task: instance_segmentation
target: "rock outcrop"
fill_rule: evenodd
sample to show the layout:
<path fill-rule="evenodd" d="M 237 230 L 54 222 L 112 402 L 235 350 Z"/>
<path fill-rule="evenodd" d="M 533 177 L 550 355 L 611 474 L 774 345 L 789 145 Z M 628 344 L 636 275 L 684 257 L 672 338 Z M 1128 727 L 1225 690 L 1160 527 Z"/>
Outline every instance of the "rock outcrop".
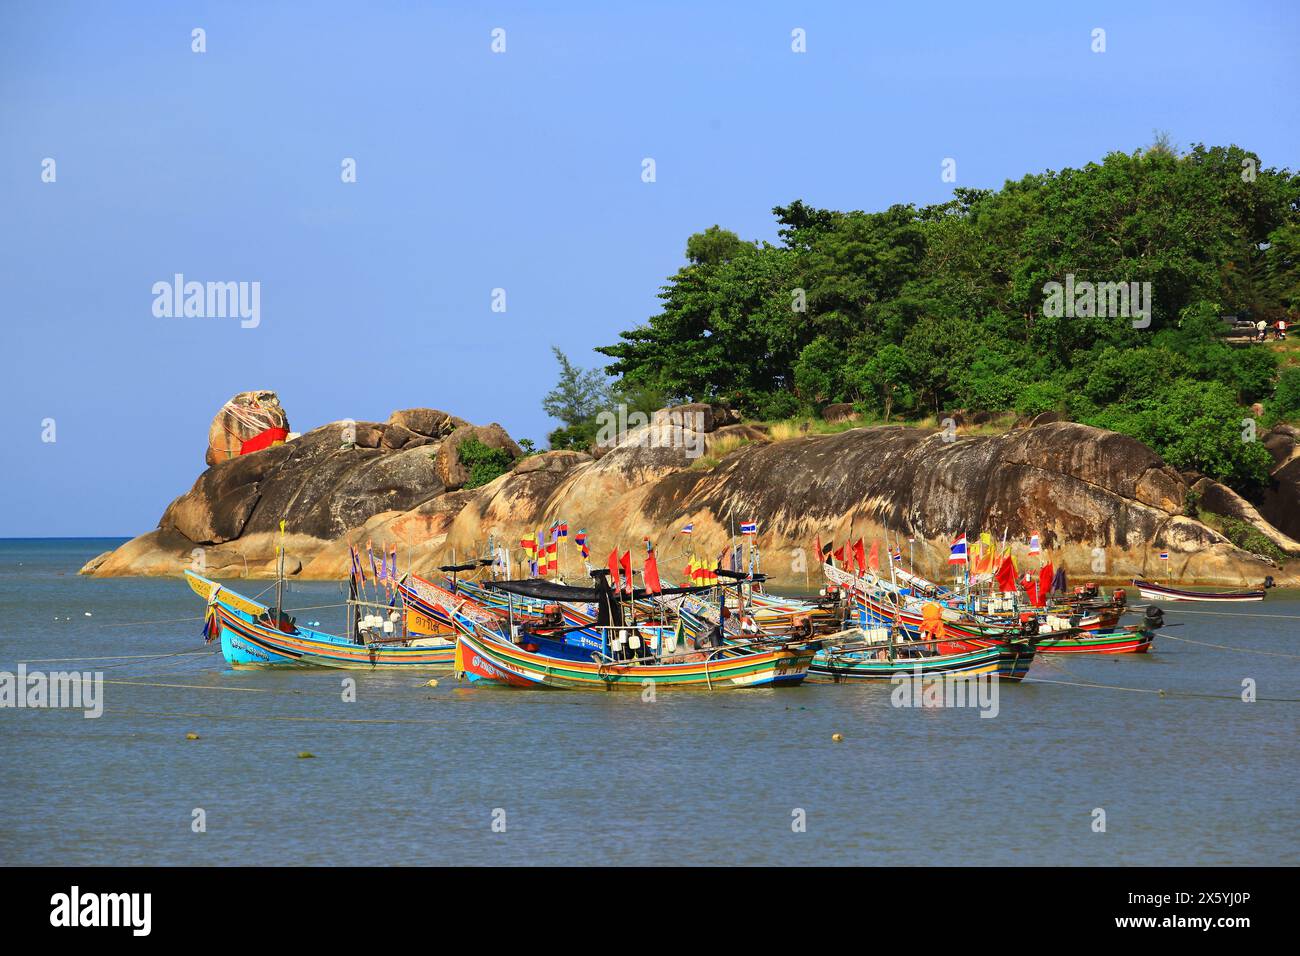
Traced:
<path fill-rule="evenodd" d="M 500 425 L 475 426 L 432 408 L 395 411 L 386 423 L 340 422 L 320 427 L 284 445 L 215 464 L 166 510 L 158 528 L 86 566 L 90 574 L 174 574 L 197 563 L 216 577 L 271 574 L 279 521 L 285 519 L 290 567 L 305 577 L 338 578 L 346 567 L 348 541 L 397 545 L 405 566 L 419 572 L 442 564 L 450 553 L 480 553 L 489 539 L 516 543 L 522 533 L 562 517 L 573 529 L 586 528 L 593 549 L 635 549 L 645 536 L 659 541 L 665 573 L 671 576 L 681 547 L 675 529 L 693 521 L 692 545 L 701 555 L 718 554 L 741 521 L 758 520 L 764 568 L 778 584 L 816 584 L 812 541 L 883 540 L 907 549 L 923 574 L 946 575 L 947 544 L 955 533 L 987 531 L 1021 541 L 1037 530 L 1051 558 L 1074 575 L 1114 582 L 1156 572 L 1158 551 L 1169 550 L 1169 563 L 1158 562 L 1161 578 L 1217 585 L 1257 584 L 1270 573 L 1282 584 L 1300 577 L 1238 548 L 1210 527 L 1185 515 L 1189 482 L 1133 438 L 1075 423 L 1048 421 L 996 435 L 964 435 L 897 426 L 859 428 L 774 442 L 755 426 L 738 424 L 730 409 L 704 405 L 665 410 L 598 456 L 558 450 L 525 457 Z M 463 489 L 468 472 L 457 450 L 470 435 L 514 461 L 509 471 L 482 487 Z M 1215 492 L 1224 508 L 1244 506 L 1265 526 L 1264 510 Z M 577 569 L 576 549 L 563 560 Z M 1273 528 L 1278 542 L 1296 543 Z"/>
<path fill-rule="evenodd" d="M 275 391 L 261 390 L 238 393 L 224 405 L 214 418 L 209 429 L 208 446 L 204 461 L 210 466 L 241 456 L 245 443 L 254 440 L 269 429 L 277 429 L 287 434 L 289 427 L 287 416 Z M 266 442 L 285 440 L 286 435 L 277 433 Z"/>
<path fill-rule="evenodd" d="M 1292 538 L 1300 539 L 1300 430 L 1290 425 L 1277 425 L 1264 436 L 1263 443 L 1273 458 L 1269 484 L 1256 498 L 1255 502 L 1262 516 L 1279 531 Z"/>

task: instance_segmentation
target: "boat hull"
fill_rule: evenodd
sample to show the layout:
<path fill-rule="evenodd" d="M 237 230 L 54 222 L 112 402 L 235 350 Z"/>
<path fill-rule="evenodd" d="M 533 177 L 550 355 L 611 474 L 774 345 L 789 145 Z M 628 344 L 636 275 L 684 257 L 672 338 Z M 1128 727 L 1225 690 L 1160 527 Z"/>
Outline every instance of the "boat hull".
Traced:
<path fill-rule="evenodd" d="M 792 686 L 804 681 L 815 653 L 811 647 L 774 649 L 709 660 L 705 654 L 693 655 L 679 662 L 634 664 L 602 663 L 555 658 L 533 653 L 514 645 L 462 631 L 459 640 L 457 671 L 472 681 L 519 687 L 600 690 L 642 690 L 647 686 L 718 690 L 730 688 Z"/>
<path fill-rule="evenodd" d="M 837 656 L 830 652 L 819 652 L 813 662 L 808 678 L 810 682 L 848 682 L 889 680 L 899 675 L 931 677 L 949 676 L 974 677 L 986 675 L 1012 681 L 1021 681 L 1028 672 L 1035 654 L 1035 647 L 1027 643 L 1003 644 L 929 657 L 899 657 L 881 660 L 864 653 Z"/>
<path fill-rule="evenodd" d="M 1132 583 L 1138 588 L 1140 595 L 1145 599 L 1160 600 L 1198 602 L 1223 602 L 1228 603 L 1255 602 L 1264 600 L 1265 590 L 1225 592 L 1198 592 L 1175 588 L 1135 579 Z"/>

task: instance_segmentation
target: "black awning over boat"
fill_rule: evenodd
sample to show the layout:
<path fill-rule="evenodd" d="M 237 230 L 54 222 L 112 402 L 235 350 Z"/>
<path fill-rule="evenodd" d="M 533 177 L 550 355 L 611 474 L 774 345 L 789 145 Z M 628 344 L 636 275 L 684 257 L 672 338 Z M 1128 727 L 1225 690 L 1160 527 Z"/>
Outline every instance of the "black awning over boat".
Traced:
<path fill-rule="evenodd" d="M 475 561 L 473 562 L 454 565 L 441 566 L 437 569 L 444 572 L 457 572 L 475 570 L 482 564 L 490 563 L 490 561 Z"/>
<path fill-rule="evenodd" d="M 744 572 L 737 572 L 719 568 L 712 572 L 719 577 L 739 581 L 745 581 L 762 582 L 766 580 L 766 575 L 762 574 L 758 574 L 750 575 Z"/>
<path fill-rule="evenodd" d="M 484 582 L 489 586 L 509 593 L 537 599 L 574 602 L 596 602 L 605 594 L 613 594 L 609 588 L 599 589 L 592 587 L 577 587 L 553 582 L 542 579 L 524 579 L 500 581 Z M 712 586 L 683 587 L 665 588 L 659 594 L 668 595 L 705 592 L 712 590 Z M 632 597 L 638 599 L 654 596 L 644 589 L 635 589 Z"/>

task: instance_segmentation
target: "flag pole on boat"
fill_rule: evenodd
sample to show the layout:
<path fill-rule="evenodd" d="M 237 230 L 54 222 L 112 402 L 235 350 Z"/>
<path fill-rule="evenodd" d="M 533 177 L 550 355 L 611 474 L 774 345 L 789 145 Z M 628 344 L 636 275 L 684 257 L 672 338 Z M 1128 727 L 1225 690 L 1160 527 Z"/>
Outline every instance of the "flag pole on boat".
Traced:
<path fill-rule="evenodd" d="M 275 627 L 279 630 L 282 617 L 283 572 L 284 564 L 284 538 L 286 521 L 282 518 L 278 525 L 280 533 L 277 552 L 276 612 Z"/>

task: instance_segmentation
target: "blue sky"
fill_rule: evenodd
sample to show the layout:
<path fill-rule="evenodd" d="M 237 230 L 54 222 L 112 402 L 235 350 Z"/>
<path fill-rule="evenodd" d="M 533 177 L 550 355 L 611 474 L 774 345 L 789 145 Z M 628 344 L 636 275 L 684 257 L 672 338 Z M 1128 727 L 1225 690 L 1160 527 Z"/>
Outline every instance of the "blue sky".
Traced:
<path fill-rule="evenodd" d="M 1300 4 L 1068 3 L 941 4 L 793 3 L 71 3 L 10 1 L 0 6 L 0 284 L 4 347 L 0 536 L 130 535 L 152 529 L 166 504 L 201 472 L 209 420 L 235 391 L 274 388 L 298 431 L 343 418 L 383 420 L 393 408 L 430 405 L 543 442 L 550 427 L 539 400 L 555 379 L 552 343 L 586 366 L 600 363 L 590 350 L 655 312 L 657 288 L 681 264 L 687 235 L 717 222 L 751 239 L 775 239 L 770 207 L 799 198 L 818 206 L 871 209 L 946 199 L 941 160 L 957 160 L 957 185 L 981 187 L 1143 146 L 1162 128 L 1180 145 L 1235 143 L 1258 152 L 1266 165 L 1300 167 Z M 154 317 L 152 286 L 180 271 L 190 280 L 261 282 L 261 321 Z M 340 182 L 344 157 L 357 160 L 357 183 Z M 192 28 L 206 30 L 207 53 L 191 52 Z M 506 30 L 506 53 L 491 53 L 491 30 Z M 791 52 L 792 29 L 806 30 L 807 53 Z M 641 182 L 642 158 L 656 160 L 657 182 Z M 507 312 L 490 311 L 492 289 L 505 288 Z M 1106 30 L 1106 53 L 1091 52 L 1093 28 Z M 56 160 L 57 182 L 40 181 L 44 158 Z M 44 419 L 55 419 L 56 442 L 41 441 Z"/>

